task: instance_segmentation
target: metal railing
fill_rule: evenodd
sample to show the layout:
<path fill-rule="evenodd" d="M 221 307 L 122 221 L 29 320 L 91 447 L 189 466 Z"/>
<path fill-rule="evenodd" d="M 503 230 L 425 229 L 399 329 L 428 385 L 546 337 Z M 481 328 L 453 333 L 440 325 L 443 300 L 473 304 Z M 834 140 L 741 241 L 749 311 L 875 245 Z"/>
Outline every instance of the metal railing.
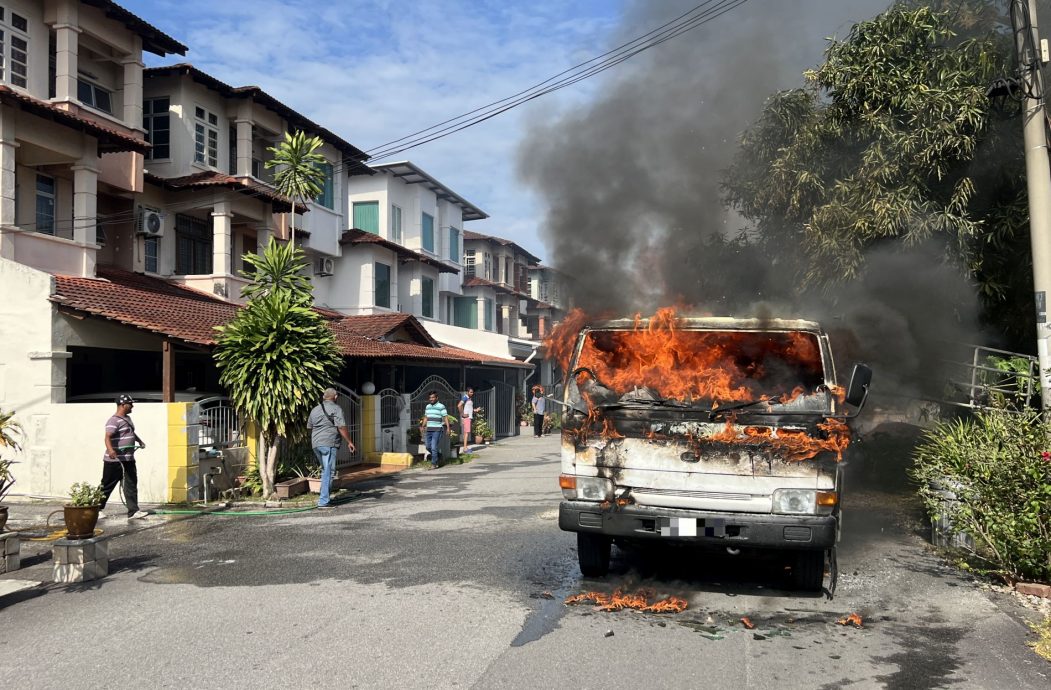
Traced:
<path fill-rule="evenodd" d="M 245 425 L 228 397 L 222 396 L 215 396 L 197 401 L 194 405 L 190 435 L 192 440 L 201 448 L 209 448 L 222 449 L 247 446 L 247 435 Z"/>

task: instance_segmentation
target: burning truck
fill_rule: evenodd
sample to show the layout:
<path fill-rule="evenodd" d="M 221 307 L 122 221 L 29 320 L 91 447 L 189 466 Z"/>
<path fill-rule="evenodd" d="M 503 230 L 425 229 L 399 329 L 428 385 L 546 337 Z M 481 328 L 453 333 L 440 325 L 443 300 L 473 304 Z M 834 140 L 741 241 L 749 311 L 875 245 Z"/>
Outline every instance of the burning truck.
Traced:
<path fill-rule="evenodd" d="M 639 317 L 586 325 L 580 312 L 570 316 L 549 342 L 550 351 L 561 360 L 568 375 L 561 395 L 563 408 L 560 528 L 577 533 L 579 566 L 585 576 L 602 576 L 608 572 L 612 542 L 658 540 L 724 548 L 733 555 L 745 549 L 783 550 L 790 555 L 793 585 L 802 590 L 821 591 L 827 556 L 832 555 L 839 536 L 842 484 L 841 461 L 851 439 L 845 420 L 861 411 L 871 378 L 870 368 L 856 364 L 847 389 L 838 386 L 827 336 L 815 322 L 779 319 L 685 318 L 668 308 L 647 319 Z"/>

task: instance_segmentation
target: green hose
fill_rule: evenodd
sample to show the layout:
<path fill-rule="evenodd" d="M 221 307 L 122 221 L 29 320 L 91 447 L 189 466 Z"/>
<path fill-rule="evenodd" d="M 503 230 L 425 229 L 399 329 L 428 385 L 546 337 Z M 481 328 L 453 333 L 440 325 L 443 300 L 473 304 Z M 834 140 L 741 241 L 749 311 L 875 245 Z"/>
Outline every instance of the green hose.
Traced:
<path fill-rule="evenodd" d="M 231 516 L 259 516 L 292 514 L 306 512 L 319 509 L 317 505 L 307 506 L 308 507 L 255 511 L 234 511 L 216 510 L 212 511 L 200 510 L 155 510 L 152 514 L 167 515 L 208 515 Z M 357 496 L 351 496 L 343 499 L 331 501 L 330 505 L 341 505 L 352 501 L 360 497 Z"/>

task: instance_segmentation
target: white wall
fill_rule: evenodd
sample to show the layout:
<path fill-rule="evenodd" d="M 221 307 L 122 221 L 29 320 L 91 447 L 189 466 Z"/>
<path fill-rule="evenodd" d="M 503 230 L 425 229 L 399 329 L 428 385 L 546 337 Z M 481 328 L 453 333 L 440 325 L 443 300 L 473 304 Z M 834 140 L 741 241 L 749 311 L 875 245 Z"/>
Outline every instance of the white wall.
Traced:
<path fill-rule="evenodd" d="M 422 325 L 435 340 L 456 347 L 492 356 L 507 358 L 512 358 L 509 347 L 509 340 L 507 336 L 482 330 L 469 329 L 425 320 Z"/>
<path fill-rule="evenodd" d="M 16 471 L 18 492 L 44 496 L 65 496 L 72 483 L 79 481 L 95 482 L 101 479 L 104 424 L 115 408 L 112 404 L 64 404 L 66 339 L 79 340 L 74 331 L 99 329 L 99 324 L 80 321 L 72 328 L 70 318 L 58 314 L 48 299 L 52 291 L 52 277 L 46 273 L 0 258 L 0 283 L 4 289 L 4 298 L 0 312 L 0 332 L 9 336 L 0 338 L 0 409 L 15 412 L 27 435 Z M 140 497 L 144 502 L 167 501 L 167 414 L 162 404 L 136 406 L 134 420 L 148 447 L 139 457 Z"/>

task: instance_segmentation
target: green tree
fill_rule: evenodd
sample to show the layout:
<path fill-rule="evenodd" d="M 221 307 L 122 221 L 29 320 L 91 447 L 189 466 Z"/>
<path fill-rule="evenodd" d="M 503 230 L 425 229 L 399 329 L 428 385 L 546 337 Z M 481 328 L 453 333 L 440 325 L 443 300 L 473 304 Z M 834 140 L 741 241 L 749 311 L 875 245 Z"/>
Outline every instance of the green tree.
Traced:
<path fill-rule="evenodd" d="M 219 337 L 214 356 L 220 372 L 220 382 L 228 391 L 239 413 L 259 425 L 264 444 L 260 469 L 264 495 L 270 497 L 274 491 L 278 443 L 302 425 L 310 409 L 320 398 L 321 393 L 342 367 L 343 361 L 334 336 L 321 315 L 313 309 L 310 283 L 301 273 L 306 265 L 303 253 L 290 242 L 282 244 L 272 238 L 262 256 L 245 255 L 252 268 L 253 283 L 244 290 L 249 301 L 230 323 L 219 328 Z"/>
<path fill-rule="evenodd" d="M 974 280 L 990 316 L 1019 334 L 1031 333 L 1031 278 L 1027 271 L 1028 237 L 1021 125 L 1017 118 L 1005 118 L 985 92 L 994 79 L 1011 73 L 1012 44 L 990 2 L 960 3 L 954 12 L 938 12 L 924 6 L 898 5 L 872 19 L 854 25 L 845 40 L 830 42 L 823 65 L 804 73 L 805 87 L 776 94 L 768 101 L 756 123 L 743 135 L 739 151 L 723 182 L 729 204 L 754 224 L 753 241 L 765 246 L 809 286 L 827 288 L 860 275 L 868 248 L 892 242 L 904 250 L 935 238 L 947 246 L 947 256 Z M 1017 112 L 1017 103 L 1008 99 L 1007 106 Z"/>
<path fill-rule="evenodd" d="M 294 229 L 295 206 L 297 201 L 304 205 L 307 200 L 317 198 L 322 192 L 325 176 L 320 166 L 326 162 L 323 156 L 316 151 L 324 144 L 319 136 L 308 137 L 302 130 L 294 133 L 285 132 L 284 139 L 278 146 L 267 149 L 274 157 L 264 163 L 267 170 L 277 166 L 278 170 L 275 176 L 275 188 L 293 202 L 289 225 L 292 243 L 295 241 Z"/>

